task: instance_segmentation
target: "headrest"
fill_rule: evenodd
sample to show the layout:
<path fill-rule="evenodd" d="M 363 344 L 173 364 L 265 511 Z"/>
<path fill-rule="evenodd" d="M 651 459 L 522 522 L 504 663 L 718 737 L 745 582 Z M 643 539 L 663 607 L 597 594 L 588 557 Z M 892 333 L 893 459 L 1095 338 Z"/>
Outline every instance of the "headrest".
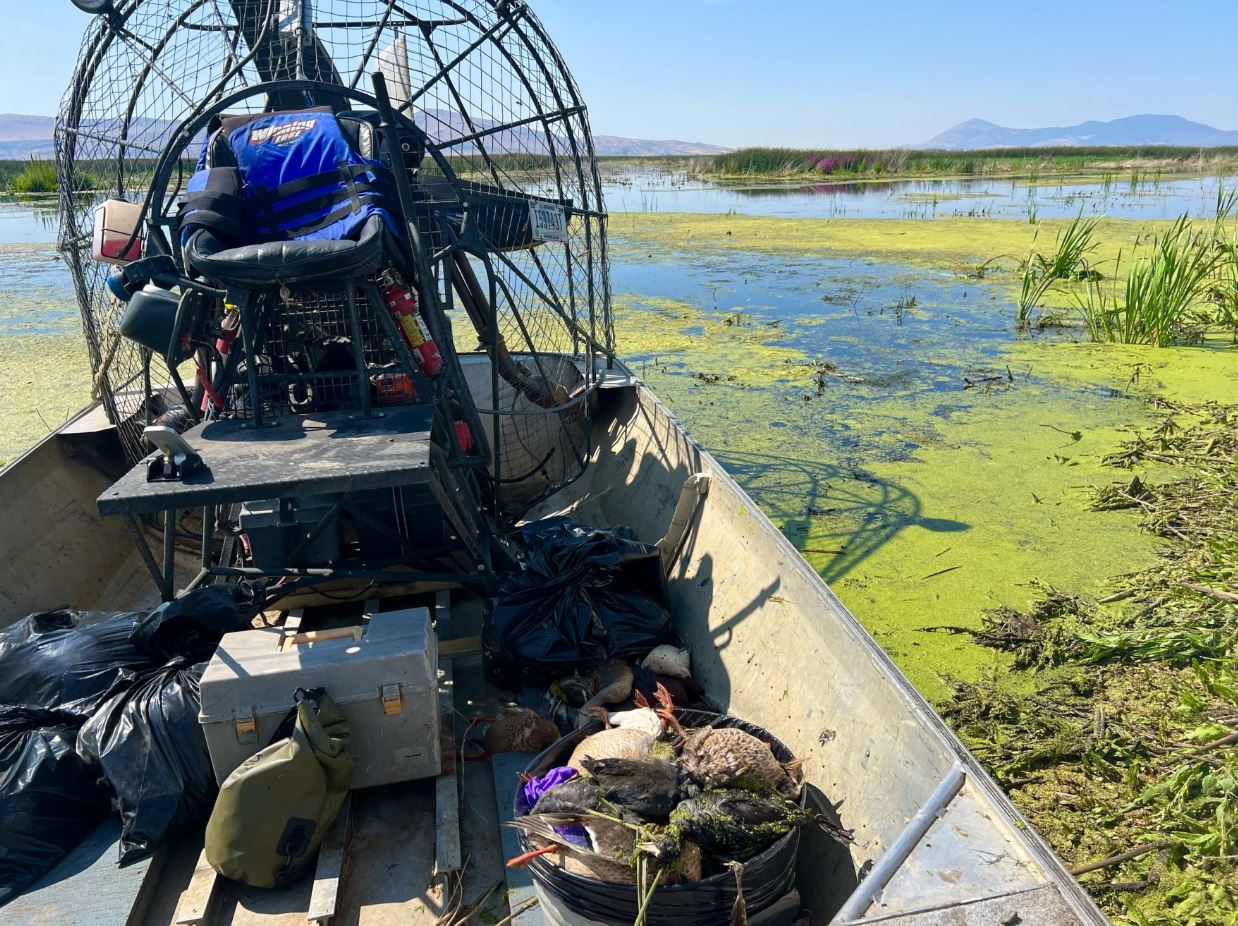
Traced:
<path fill-rule="evenodd" d="M 336 113 L 337 120 L 342 132 L 356 152 L 363 158 L 374 160 L 381 159 L 384 153 L 379 142 L 379 121 L 377 113 L 355 112 Z M 232 131 L 248 122 L 272 113 L 224 115 L 220 117 L 218 125 L 209 138 L 205 167 L 237 167 L 235 157 L 227 141 Z M 316 107 L 312 109 L 280 111 L 291 113 L 303 112 L 310 113 L 332 112 L 329 107 Z"/>

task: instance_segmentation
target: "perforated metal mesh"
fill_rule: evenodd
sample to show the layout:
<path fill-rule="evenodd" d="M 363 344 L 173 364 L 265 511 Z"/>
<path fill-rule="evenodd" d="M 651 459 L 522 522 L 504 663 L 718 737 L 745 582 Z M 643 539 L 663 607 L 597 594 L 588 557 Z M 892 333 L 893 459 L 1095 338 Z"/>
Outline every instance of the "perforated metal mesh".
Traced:
<path fill-rule="evenodd" d="M 579 473 L 585 453 L 587 395 L 595 383 L 597 358 L 614 353 L 606 247 L 606 221 L 586 110 L 569 72 L 535 16 L 523 3 L 495 0 L 118 0 L 114 18 L 96 17 L 84 39 L 80 60 L 57 121 L 56 142 L 62 193 L 61 246 L 77 286 L 86 337 L 105 403 L 134 458 L 144 453 L 139 434 L 146 418 L 142 352 L 117 334 L 118 315 L 104 283 L 110 268 L 89 259 L 93 207 L 103 198 L 143 199 L 157 158 L 180 124 L 230 93 L 270 80 L 305 79 L 331 82 L 369 92 L 371 71 L 384 72 L 394 101 L 423 129 L 445 160 L 426 159 L 419 194 L 426 200 L 464 198 L 490 250 L 488 260 L 470 259 L 483 291 L 492 297 L 497 327 L 513 359 L 554 397 L 532 401 L 528 391 L 500 376 L 485 402 L 501 440 L 495 468 L 512 499 L 529 499 L 565 483 Z M 528 196 L 567 206 L 566 243 L 531 243 Z M 442 299 L 460 309 L 448 262 L 437 265 Z M 187 174 L 199 140 L 183 153 L 180 171 Z M 157 384 L 167 377 L 158 357 L 149 376 Z M 265 101 L 258 96 L 239 109 L 259 109 Z"/>
<path fill-rule="evenodd" d="M 337 290 L 295 291 L 280 299 L 266 298 L 275 306 L 265 306 L 258 334 L 257 366 L 264 416 L 268 419 L 284 416 L 360 410 L 363 389 L 371 391 L 380 377 L 397 375 L 385 371 L 395 366 L 396 353 L 376 319 L 364 287 L 354 291 L 361 333 L 360 341 L 369 370 L 364 380 L 358 378 L 352 348 L 353 339 L 345 293 Z M 247 377 L 241 375 L 233 387 L 232 406 L 236 417 L 252 417 L 253 405 L 248 395 Z"/>

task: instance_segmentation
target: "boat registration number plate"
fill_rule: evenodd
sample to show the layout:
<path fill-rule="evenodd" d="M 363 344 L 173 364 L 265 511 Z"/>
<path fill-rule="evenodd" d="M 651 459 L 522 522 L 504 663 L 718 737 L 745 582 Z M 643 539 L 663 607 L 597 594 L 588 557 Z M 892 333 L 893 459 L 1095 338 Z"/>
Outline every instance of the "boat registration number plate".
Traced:
<path fill-rule="evenodd" d="M 532 236 L 535 240 L 546 242 L 567 242 L 568 238 L 567 233 L 566 213 L 564 207 L 559 204 L 536 202 L 530 204 Z"/>

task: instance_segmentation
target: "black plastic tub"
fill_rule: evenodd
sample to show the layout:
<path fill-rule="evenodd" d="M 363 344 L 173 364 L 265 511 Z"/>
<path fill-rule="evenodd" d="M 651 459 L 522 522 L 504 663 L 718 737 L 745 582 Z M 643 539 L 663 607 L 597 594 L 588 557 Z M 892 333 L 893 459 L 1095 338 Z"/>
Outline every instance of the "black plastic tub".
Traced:
<path fill-rule="evenodd" d="M 528 866 L 549 923 L 595 923 L 610 926 L 630 926 L 638 916 L 640 899 L 634 886 L 601 882 L 567 872 L 538 857 Z M 657 888 L 646 912 L 645 926 L 728 926 L 738 894 L 735 874 L 727 871 L 696 882 Z M 771 908 L 793 891 L 799 840 L 798 827 L 759 855 L 744 863 L 742 881 L 745 904 L 750 921 Z M 780 741 L 758 726 L 730 716 L 680 709 L 676 714 L 685 727 L 737 727 L 772 744 L 775 756 L 784 764 L 795 757 Z M 572 751 L 583 739 L 601 729 L 601 723 L 595 723 L 558 741 L 530 763 L 525 772 L 537 776 L 566 763 Z M 523 850 L 531 848 L 522 835 Z"/>

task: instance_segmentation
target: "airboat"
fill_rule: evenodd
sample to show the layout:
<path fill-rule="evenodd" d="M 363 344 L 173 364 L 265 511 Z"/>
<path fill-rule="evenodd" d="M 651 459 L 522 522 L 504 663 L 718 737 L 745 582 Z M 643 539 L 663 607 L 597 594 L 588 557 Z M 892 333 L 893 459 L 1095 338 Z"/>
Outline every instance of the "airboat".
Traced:
<path fill-rule="evenodd" d="M 661 549 L 677 633 L 690 648 L 696 675 L 715 707 L 777 731 L 856 841 L 847 849 L 805 833 L 795 878 L 804 923 L 1105 924 L 1105 918 L 986 773 L 831 591 L 720 465 L 622 362 L 611 319 L 606 216 L 586 107 L 566 64 L 527 2 L 505 0 L 72 0 L 89 15 L 78 65 L 56 124 L 63 259 L 75 283 L 97 400 L 0 473 L 0 606 L 5 624 L 63 601 L 98 610 L 143 609 L 200 585 L 259 577 L 275 584 L 274 619 L 370 614 L 389 601 L 428 600 L 436 613 L 448 743 L 439 777 L 354 793 L 347 833 L 324 845 L 316 878 L 291 891 L 262 893 L 220 881 L 201 865 L 194 833 L 136 866 L 115 868 L 116 826 L 110 823 L 0 915 L 6 923 L 443 923 L 487 894 L 518 924 L 586 922 L 532 901 L 529 887 L 504 868 L 500 768 L 455 761 L 464 729 L 451 718 L 507 696 L 490 687 L 467 641 L 479 632 L 491 537 L 527 521 L 562 513 L 594 525 L 624 524 Z M 288 138 L 319 117 L 332 120 L 357 158 L 338 165 L 349 193 L 343 214 L 365 218 L 345 239 L 229 241 L 235 192 L 194 183 L 202 168 L 238 168 L 246 156 L 220 142 L 240 127 Z M 272 228 L 341 220 L 310 184 L 265 207 Z M 360 209 L 380 194 L 388 211 Z"/>

